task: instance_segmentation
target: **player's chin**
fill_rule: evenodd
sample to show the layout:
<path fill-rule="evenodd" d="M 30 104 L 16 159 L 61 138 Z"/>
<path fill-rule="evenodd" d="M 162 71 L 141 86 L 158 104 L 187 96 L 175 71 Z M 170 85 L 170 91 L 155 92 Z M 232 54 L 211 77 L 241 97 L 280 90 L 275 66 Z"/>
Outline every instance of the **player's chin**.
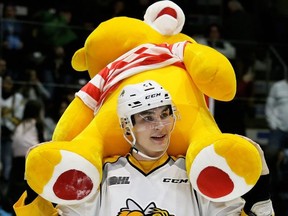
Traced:
<path fill-rule="evenodd" d="M 154 153 L 155 152 L 157 152 L 162 154 L 163 152 L 167 150 L 169 140 L 168 142 L 168 140 L 164 140 L 160 142 L 159 141 L 157 142 L 153 142 Z"/>

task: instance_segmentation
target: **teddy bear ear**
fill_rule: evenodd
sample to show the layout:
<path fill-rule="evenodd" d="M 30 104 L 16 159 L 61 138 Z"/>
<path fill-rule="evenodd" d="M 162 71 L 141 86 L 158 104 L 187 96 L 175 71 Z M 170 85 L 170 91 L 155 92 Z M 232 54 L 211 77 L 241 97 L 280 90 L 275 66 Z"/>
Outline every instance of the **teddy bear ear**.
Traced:
<path fill-rule="evenodd" d="M 77 71 L 85 71 L 89 68 L 87 68 L 86 59 L 85 48 L 83 48 L 85 47 L 81 48 L 75 52 L 73 56 L 71 61 L 73 69 L 75 69 Z"/>
<path fill-rule="evenodd" d="M 146 23 L 161 34 L 170 36 L 173 35 L 180 33 L 184 25 L 185 21 L 185 16 L 181 8 L 173 2 L 172 1 L 168 1 L 164 0 L 166 1 L 159 1 L 149 6 L 146 11 L 144 17 L 144 22 Z"/>

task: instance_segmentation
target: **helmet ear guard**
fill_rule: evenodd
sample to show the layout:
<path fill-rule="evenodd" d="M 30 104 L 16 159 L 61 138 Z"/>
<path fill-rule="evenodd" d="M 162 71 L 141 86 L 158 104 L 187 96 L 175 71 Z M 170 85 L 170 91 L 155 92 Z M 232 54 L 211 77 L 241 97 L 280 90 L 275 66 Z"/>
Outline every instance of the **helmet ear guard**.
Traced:
<path fill-rule="evenodd" d="M 125 129 L 125 135 L 128 135 L 126 136 L 131 135 L 130 129 L 131 128 L 127 127 Z"/>
<path fill-rule="evenodd" d="M 131 126 L 131 123 L 128 122 L 127 118 L 121 118 L 120 121 L 120 125 L 123 130 L 125 135 L 131 135 L 131 128 L 130 130 Z"/>
<path fill-rule="evenodd" d="M 181 120 L 181 117 L 180 113 L 175 105 L 171 105 L 172 109 L 172 112 L 176 121 Z"/>
<path fill-rule="evenodd" d="M 126 118 L 120 118 L 120 126 L 123 130 L 124 129 L 127 123 L 128 122 L 124 119 Z"/>

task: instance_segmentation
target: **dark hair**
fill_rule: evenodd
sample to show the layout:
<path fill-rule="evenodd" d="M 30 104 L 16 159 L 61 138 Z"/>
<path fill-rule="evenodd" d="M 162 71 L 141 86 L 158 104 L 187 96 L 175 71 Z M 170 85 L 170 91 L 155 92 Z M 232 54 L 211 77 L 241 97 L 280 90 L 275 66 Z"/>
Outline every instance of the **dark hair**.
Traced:
<path fill-rule="evenodd" d="M 22 121 L 23 121 L 34 118 L 35 120 L 36 118 L 36 125 L 38 137 L 39 141 L 42 142 L 44 141 L 44 124 L 41 118 L 42 104 L 42 103 L 36 100 L 28 100 L 25 105 Z"/>
<path fill-rule="evenodd" d="M 212 23 L 211 23 L 207 26 L 205 31 L 204 36 L 208 38 L 210 34 L 212 28 L 215 27 L 217 28 L 222 38 L 223 34 L 223 30 L 221 25 L 215 22 L 214 22 Z"/>
<path fill-rule="evenodd" d="M 35 100 L 28 100 L 25 105 L 23 116 L 22 120 L 25 121 L 25 120 L 33 118 L 38 119 L 40 118 L 40 114 L 42 109 L 42 105 L 39 101 Z"/>

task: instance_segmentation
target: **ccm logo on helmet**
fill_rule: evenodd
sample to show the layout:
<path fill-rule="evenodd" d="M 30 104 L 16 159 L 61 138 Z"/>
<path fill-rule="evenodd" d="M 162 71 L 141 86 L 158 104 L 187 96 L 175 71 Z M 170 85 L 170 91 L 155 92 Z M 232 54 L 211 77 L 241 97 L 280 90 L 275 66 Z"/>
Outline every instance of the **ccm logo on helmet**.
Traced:
<path fill-rule="evenodd" d="M 161 93 L 156 93 L 149 95 L 145 96 L 145 99 L 155 98 L 161 96 Z"/>

